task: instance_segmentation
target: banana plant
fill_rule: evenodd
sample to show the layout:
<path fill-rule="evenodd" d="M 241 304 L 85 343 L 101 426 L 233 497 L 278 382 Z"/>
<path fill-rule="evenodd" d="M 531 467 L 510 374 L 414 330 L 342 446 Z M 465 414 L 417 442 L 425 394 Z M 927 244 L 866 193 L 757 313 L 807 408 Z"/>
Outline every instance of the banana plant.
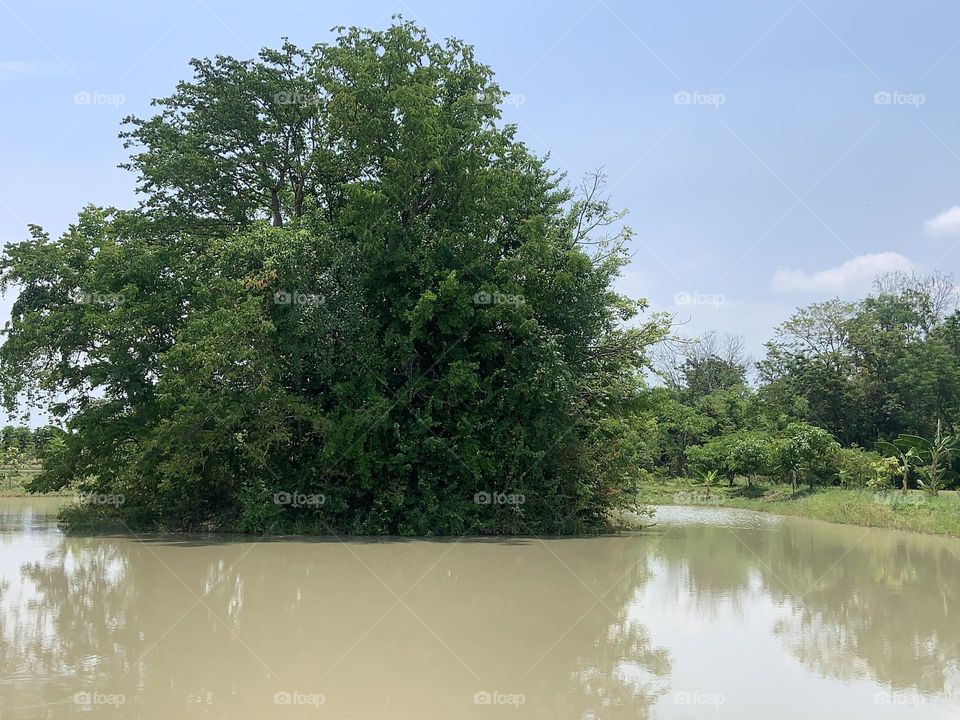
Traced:
<path fill-rule="evenodd" d="M 891 442 L 885 441 L 876 441 L 877 448 L 884 450 L 896 458 L 900 466 L 902 481 L 902 493 L 908 492 L 908 484 L 910 468 L 919 463 L 920 459 L 913 447 L 904 440 L 904 436 L 901 435 L 898 439 Z"/>
<path fill-rule="evenodd" d="M 918 484 L 929 493 L 936 496 L 939 490 L 941 474 L 950 464 L 951 456 L 960 449 L 960 438 L 954 435 L 943 435 L 941 421 L 938 420 L 936 435 L 931 440 L 918 436 L 901 434 L 892 442 L 878 441 L 877 446 L 892 452 L 900 462 L 903 475 L 903 491 L 907 492 L 907 482 L 910 467 L 915 464 L 922 466 L 927 477 L 926 483 L 922 478 L 918 478 Z"/>
<path fill-rule="evenodd" d="M 702 471 L 697 473 L 698 478 L 702 484 L 711 485 L 717 484 L 719 475 L 718 470 L 712 469 L 710 470 Z"/>

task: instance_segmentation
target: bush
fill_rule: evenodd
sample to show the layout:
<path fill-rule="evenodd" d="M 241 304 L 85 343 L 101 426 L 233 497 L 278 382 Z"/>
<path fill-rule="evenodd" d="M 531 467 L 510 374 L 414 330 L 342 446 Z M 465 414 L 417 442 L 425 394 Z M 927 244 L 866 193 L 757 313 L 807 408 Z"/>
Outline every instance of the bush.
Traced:
<path fill-rule="evenodd" d="M 710 473 L 718 474 L 731 481 L 736 475 L 745 476 L 751 483 L 753 478 L 771 476 L 774 471 L 774 461 L 777 441 L 767 433 L 759 431 L 742 431 L 726 435 L 703 444 L 688 448 L 687 454 L 690 465 L 696 474 L 703 475 Z"/>
<path fill-rule="evenodd" d="M 878 463 L 883 464 L 883 457 L 875 452 L 865 450 L 857 447 L 839 449 L 834 459 L 834 466 L 837 480 L 842 488 L 868 488 L 877 489 Z M 889 485 L 889 477 L 883 486 Z"/>
<path fill-rule="evenodd" d="M 800 478 L 806 478 L 812 490 L 816 480 L 822 481 L 829 476 L 834 467 L 840 447 L 831 434 L 822 428 L 805 423 L 792 423 L 786 428 L 785 437 L 777 444 L 776 461 L 779 471 L 789 477 L 795 489 Z"/>

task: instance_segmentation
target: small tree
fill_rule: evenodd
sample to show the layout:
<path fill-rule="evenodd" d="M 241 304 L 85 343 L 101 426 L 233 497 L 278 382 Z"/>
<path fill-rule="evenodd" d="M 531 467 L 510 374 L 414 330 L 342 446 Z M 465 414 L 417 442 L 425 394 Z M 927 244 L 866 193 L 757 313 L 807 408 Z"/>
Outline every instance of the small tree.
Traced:
<path fill-rule="evenodd" d="M 890 490 L 891 480 L 900 475 L 901 464 L 896 456 L 887 456 L 871 464 L 873 475 L 867 482 L 868 487 L 877 490 Z"/>
<path fill-rule="evenodd" d="M 767 474 L 771 464 L 770 444 L 767 439 L 755 436 L 747 436 L 736 441 L 731 448 L 729 465 L 734 474 L 744 475 L 747 479 L 748 486 L 752 486 L 752 481 L 755 476 Z"/>
<path fill-rule="evenodd" d="M 18 447 L 15 445 L 7 448 L 0 447 L 0 482 L 5 483 L 9 482 L 13 477 L 17 476 L 24 466 L 24 458 L 23 454 Z"/>
<path fill-rule="evenodd" d="M 786 430 L 786 436 L 777 449 L 777 465 L 781 471 L 790 477 L 793 489 L 796 490 L 800 478 L 806 476 L 812 490 L 816 477 L 826 471 L 839 450 L 839 445 L 829 432 L 821 428 L 804 423 L 791 423 Z"/>

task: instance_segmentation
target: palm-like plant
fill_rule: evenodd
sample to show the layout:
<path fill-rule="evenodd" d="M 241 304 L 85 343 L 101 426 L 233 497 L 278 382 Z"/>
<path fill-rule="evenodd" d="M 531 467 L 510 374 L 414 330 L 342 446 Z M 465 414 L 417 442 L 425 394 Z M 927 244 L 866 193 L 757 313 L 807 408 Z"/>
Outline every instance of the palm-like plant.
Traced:
<path fill-rule="evenodd" d="M 960 448 L 960 438 L 954 435 L 943 435 L 941 421 L 938 420 L 936 435 L 931 440 L 918 436 L 901 434 L 892 442 L 878 441 L 877 445 L 893 453 L 900 463 L 903 475 L 903 492 L 907 492 L 907 483 L 910 467 L 916 464 L 923 465 L 928 481 L 918 478 L 918 485 L 933 495 L 937 495 L 942 471 L 949 466 L 952 454 Z"/>
<path fill-rule="evenodd" d="M 716 485 L 720 474 L 716 469 L 709 469 L 711 470 L 702 471 L 697 473 L 698 479 L 705 485 Z"/>
<path fill-rule="evenodd" d="M 910 468 L 918 463 L 920 459 L 912 445 L 906 440 L 906 436 L 901 435 L 898 439 L 891 442 L 885 441 L 877 441 L 876 445 L 878 448 L 886 451 L 896 458 L 900 466 L 902 482 L 902 493 L 908 492 L 908 484 Z"/>

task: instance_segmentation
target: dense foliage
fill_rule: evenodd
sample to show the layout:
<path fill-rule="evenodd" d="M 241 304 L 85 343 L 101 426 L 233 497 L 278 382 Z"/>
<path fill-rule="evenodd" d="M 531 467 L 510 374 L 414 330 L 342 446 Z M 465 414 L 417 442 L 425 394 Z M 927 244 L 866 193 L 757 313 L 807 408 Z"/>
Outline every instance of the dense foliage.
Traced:
<path fill-rule="evenodd" d="M 134 212 L 89 206 L 59 239 L 34 226 L 29 240 L 6 247 L 1 281 L 20 290 L 0 355 L 0 379 L 7 408 L 37 403 L 64 420 L 68 433 L 32 488 L 77 487 L 92 496 L 114 499 L 104 510 L 135 527 L 409 534 L 582 532 L 602 528 L 613 508 L 629 506 L 640 466 L 643 350 L 666 332 L 662 318 L 629 323 L 645 306 L 613 292 L 629 232 L 600 195 L 603 180 L 596 176 L 577 192 L 514 137 L 515 128 L 498 123 L 502 92 L 469 47 L 455 40 L 435 44 L 413 24 L 400 23 L 382 32 L 339 28 L 337 40 L 305 51 L 287 43 L 248 62 L 226 57 L 193 61 L 194 80 L 181 83 L 149 119 L 129 118 L 124 135 L 145 201 Z"/>
<path fill-rule="evenodd" d="M 873 293 L 857 302 L 834 300 L 799 309 L 776 330 L 763 360 L 757 363 L 758 382 L 750 382 L 747 375 L 754 364 L 744 353 L 739 339 L 714 335 L 664 345 L 655 367 L 664 384 L 648 392 L 658 423 L 647 444 L 647 470 L 654 475 L 709 476 L 711 480 L 745 478 L 748 485 L 759 475 L 774 481 L 820 483 L 879 489 L 921 487 L 933 493 L 958 479 L 952 465 L 960 428 L 960 315 L 954 278 L 939 274 L 926 276 L 899 273 L 878 277 Z"/>

